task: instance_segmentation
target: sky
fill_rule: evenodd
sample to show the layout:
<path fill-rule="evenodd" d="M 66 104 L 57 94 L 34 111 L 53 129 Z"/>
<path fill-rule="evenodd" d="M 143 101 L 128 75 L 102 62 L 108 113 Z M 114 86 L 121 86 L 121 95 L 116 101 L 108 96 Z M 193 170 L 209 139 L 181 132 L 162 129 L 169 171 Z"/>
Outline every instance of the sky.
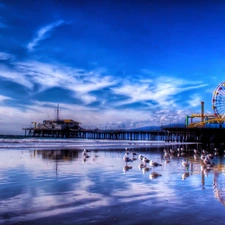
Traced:
<path fill-rule="evenodd" d="M 212 114 L 212 97 L 214 89 L 224 80 L 225 68 L 225 1 L 207 1 L 197 0 L 193 1 L 165 0 L 134 1 L 100 0 L 48 0 L 44 1 L 0 0 L 0 134 L 18 134 L 23 133 L 22 128 L 32 126 L 31 122 L 41 123 L 44 119 L 56 119 L 56 108 L 59 103 L 61 119 L 72 119 L 81 123 L 84 128 L 92 128 L 113 129 L 122 128 L 126 129 L 175 123 L 185 123 L 185 116 L 201 112 L 201 101 L 205 101 L 205 113 Z"/>

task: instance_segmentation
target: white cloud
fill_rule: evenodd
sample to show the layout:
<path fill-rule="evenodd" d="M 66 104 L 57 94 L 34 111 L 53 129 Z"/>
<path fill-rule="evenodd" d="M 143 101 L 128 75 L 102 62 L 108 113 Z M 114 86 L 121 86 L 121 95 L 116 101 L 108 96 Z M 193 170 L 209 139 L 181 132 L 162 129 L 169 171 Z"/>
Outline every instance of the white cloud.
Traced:
<path fill-rule="evenodd" d="M 95 96 L 91 95 L 89 92 L 98 90 L 116 84 L 117 81 L 111 76 L 103 76 L 100 72 L 96 71 L 91 71 L 91 72 L 79 69 L 75 69 L 60 65 L 61 66 L 56 66 L 39 62 L 31 61 L 32 62 L 21 63 L 17 63 L 16 66 L 17 70 L 20 71 L 20 76 L 26 81 L 32 83 L 30 84 L 36 83 L 40 85 L 40 89 L 39 92 L 43 91 L 50 88 L 57 87 L 63 88 L 69 90 L 73 92 L 73 97 L 78 98 L 82 100 L 87 104 L 97 100 Z M 17 79 L 14 80 L 17 82 Z"/>
<path fill-rule="evenodd" d="M 6 100 L 11 99 L 11 98 L 6 96 L 0 95 L 0 102 L 2 102 Z"/>
<path fill-rule="evenodd" d="M 36 36 L 32 41 L 28 43 L 27 47 L 29 51 L 32 51 L 35 46 L 38 45 L 38 44 L 40 41 L 49 37 L 49 33 L 55 28 L 59 26 L 65 22 L 62 20 L 58 20 L 60 21 L 57 21 L 48 25 L 43 27 L 39 30 L 38 31 Z"/>
<path fill-rule="evenodd" d="M 2 52 L 0 52 L 0 61 L 3 60 L 1 61 L 5 60 L 14 59 L 14 56 L 8 53 Z"/>
<path fill-rule="evenodd" d="M 196 95 L 191 96 L 189 101 L 188 102 L 191 107 L 195 107 L 199 106 L 200 108 L 200 104 L 202 100 L 200 96 L 198 94 L 194 94 Z"/>
<path fill-rule="evenodd" d="M 31 88 L 33 87 L 33 84 L 27 79 L 26 74 L 22 73 L 21 72 L 16 70 L 17 69 L 9 68 L 8 66 L 4 65 L 0 65 L 0 77 L 2 77 L 6 79 L 22 85 L 26 87 Z"/>
<path fill-rule="evenodd" d="M 141 82 L 132 83 L 124 82 L 124 84 L 120 86 L 112 88 L 113 92 L 116 94 L 121 94 L 126 96 L 129 97 L 129 100 L 125 100 L 122 102 L 119 103 L 121 104 L 128 104 L 133 103 L 139 101 L 144 101 L 151 100 L 159 103 L 161 107 L 176 107 L 174 96 L 184 91 L 195 89 L 206 86 L 205 84 L 200 84 L 202 83 L 196 84 L 196 81 L 195 84 L 194 84 L 189 81 L 178 79 L 177 78 L 159 77 L 154 80 L 154 83 L 151 79 L 149 83 L 145 82 L 147 81 L 141 80 Z"/>

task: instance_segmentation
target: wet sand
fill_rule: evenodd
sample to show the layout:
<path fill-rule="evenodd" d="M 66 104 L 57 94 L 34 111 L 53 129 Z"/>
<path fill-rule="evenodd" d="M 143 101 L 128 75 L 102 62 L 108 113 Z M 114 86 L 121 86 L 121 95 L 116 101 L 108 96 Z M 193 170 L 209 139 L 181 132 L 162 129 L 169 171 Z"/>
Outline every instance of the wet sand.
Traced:
<path fill-rule="evenodd" d="M 88 153 L 88 157 L 84 157 L 81 150 L 16 150 L 0 151 L 0 157 L 1 161 L 0 168 L 0 224 L 131 224 L 180 224 L 224 224 L 225 217 L 223 199 L 225 183 L 224 168 L 224 156 L 214 156 L 216 166 L 205 174 L 201 169 L 201 160 L 193 159 L 193 151 L 188 151 L 182 156 L 175 155 L 168 159 L 164 159 L 163 148 L 134 149 L 136 153 L 163 164 L 158 167 L 151 167 L 148 163 L 146 172 L 139 167 L 141 163 L 138 158 L 126 164 L 123 160 L 124 149 L 105 149 L 93 150 Z M 191 163 L 188 169 L 182 166 L 183 158 Z M 153 172 L 162 175 L 151 179 Z"/>

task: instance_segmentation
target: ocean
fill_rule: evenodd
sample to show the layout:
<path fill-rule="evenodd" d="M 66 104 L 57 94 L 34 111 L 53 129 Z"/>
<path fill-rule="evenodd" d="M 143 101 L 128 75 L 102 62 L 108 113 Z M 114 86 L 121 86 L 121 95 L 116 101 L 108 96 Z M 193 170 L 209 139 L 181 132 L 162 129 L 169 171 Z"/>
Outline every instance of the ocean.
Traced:
<path fill-rule="evenodd" d="M 126 224 L 130 225 L 147 223 L 154 224 L 178 225 L 183 224 L 224 224 L 225 214 L 225 161 L 224 152 L 221 146 L 204 146 L 198 143 L 171 143 L 160 141 L 116 141 L 98 140 L 35 138 L 13 137 L 1 137 L 0 142 L 0 224 L 109 224 Z M 214 164 L 209 168 L 205 168 L 200 156 L 204 150 L 212 154 Z M 162 165 L 152 167 L 149 162 L 143 163 L 140 155 L 141 155 Z M 130 160 L 126 163 L 123 159 L 126 152 Z M 184 161 L 188 163 L 188 167 L 182 165 Z"/>

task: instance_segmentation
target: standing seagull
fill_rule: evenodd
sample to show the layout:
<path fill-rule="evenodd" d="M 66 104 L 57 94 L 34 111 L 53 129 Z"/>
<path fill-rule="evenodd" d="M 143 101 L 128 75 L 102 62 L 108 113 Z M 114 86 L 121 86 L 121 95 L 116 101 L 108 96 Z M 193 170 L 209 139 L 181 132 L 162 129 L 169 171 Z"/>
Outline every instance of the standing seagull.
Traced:
<path fill-rule="evenodd" d="M 154 166 L 154 167 L 158 166 L 162 166 L 162 164 L 160 164 L 151 160 L 150 160 L 149 164 L 151 165 L 149 166 Z"/>
<path fill-rule="evenodd" d="M 84 149 L 82 154 L 84 155 L 82 156 L 87 156 L 87 154 L 88 154 L 86 149 Z"/>
<path fill-rule="evenodd" d="M 132 162 L 133 161 L 129 158 L 128 154 L 129 154 L 127 151 L 123 157 L 123 160 L 126 164 L 126 166 L 128 162 Z"/>

